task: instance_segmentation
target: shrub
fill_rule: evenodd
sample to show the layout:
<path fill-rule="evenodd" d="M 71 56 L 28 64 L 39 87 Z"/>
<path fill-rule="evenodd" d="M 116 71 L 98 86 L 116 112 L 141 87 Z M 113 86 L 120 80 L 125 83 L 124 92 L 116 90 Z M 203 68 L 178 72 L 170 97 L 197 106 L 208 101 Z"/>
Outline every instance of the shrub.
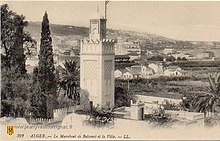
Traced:
<path fill-rule="evenodd" d="M 172 126 L 172 122 L 173 123 L 177 120 L 172 119 L 171 116 L 171 115 L 165 113 L 165 110 L 160 108 L 159 110 L 155 110 L 153 114 L 146 115 L 145 118 L 145 119 L 151 123 L 155 126 L 160 126 L 160 127 L 162 126 L 165 127 L 163 126 L 167 127 Z"/>
<path fill-rule="evenodd" d="M 219 126 L 220 124 L 220 117 L 216 115 L 217 116 L 209 117 L 205 118 L 205 125 L 206 127 L 210 127 Z"/>
<path fill-rule="evenodd" d="M 165 104 L 163 104 L 164 109 L 167 110 L 179 110 L 180 109 L 180 105 L 176 105 L 175 103 L 170 102 L 166 100 L 165 101 L 164 100 Z"/>
<path fill-rule="evenodd" d="M 87 118 L 86 123 L 88 123 L 90 125 L 97 127 L 102 127 L 107 124 L 114 123 L 114 116 L 113 109 L 108 109 L 104 108 L 94 107 L 89 113 L 89 117 Z"/>

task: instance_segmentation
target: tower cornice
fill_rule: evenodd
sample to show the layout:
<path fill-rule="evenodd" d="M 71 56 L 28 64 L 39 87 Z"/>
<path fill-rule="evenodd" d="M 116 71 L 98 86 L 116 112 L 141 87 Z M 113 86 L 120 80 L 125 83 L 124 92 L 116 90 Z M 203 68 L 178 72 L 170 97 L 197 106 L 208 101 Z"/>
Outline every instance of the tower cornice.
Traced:
<path fill-rule="evenodd" d="M 104 43 L 116 43 L 117 41 L 113 39 L 95 39 L 97 40 L 89 39 L 85 39 L 81 41 L 84 43 L 96 43 L 97 44 L 101 42 Z"/>

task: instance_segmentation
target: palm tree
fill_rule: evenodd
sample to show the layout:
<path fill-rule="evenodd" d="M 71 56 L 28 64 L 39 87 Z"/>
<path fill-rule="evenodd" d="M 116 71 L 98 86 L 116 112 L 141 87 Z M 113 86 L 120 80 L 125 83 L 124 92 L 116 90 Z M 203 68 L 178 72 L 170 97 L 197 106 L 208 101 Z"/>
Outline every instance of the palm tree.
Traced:
<path fill-rule="evenodd" d="M 62 66 L 61 69 L 59 81 L 59 88 L 64 90 L 64 96 L 66 96 L 70 99 L 75 100 L 79 102 L 79 91 L 78 93 L 79 87 L 79 68 L 77 66 L 77 62 L 76 62 L 72 60 L 65 60 L 64 65 L 64 69 Z"/>
<path fill-rule="evenodd" d="M 208 78 L 209 82 L 209 86 L 207 87 L 207 91 L 202 94 L 199 94 L 194 100 L 194 104 L 196 111 L 200 112 L 204 112 L 206 114 L 208 112 L 215 113 L 220 106 L 220 73 L 216 73 L 214 74 L 210 74 Z"/>

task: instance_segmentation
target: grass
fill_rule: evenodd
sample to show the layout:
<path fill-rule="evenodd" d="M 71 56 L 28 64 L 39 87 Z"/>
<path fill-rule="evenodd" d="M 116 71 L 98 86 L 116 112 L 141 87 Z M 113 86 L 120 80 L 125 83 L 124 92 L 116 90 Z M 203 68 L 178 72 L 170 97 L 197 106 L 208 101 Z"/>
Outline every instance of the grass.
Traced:
<path fill-rule="evenodd" d="M 207 85 L 207 80 L 205 79 L 194 78 L 188 77 L 177 78 L 173 77 L 158 77 L 160 78 L 150 79 L 152 80 L 144 79 L 140 80 L 140 79 L 130 81 L 129 85 L 130 89 L 129 89 L 132 94 L 136 95 L 140 95 L 155 96 L 160 97 L 173 98 L 177 99 L 181 98 L 183 94 L 195 94 L 195 92 L 199 91 L 203 91 L 204 89 Z M 128 81 L 120 80 L 116 80 L 116 85 L 119 84 L 125 89 L 127 90 L 128 88 Z"/>

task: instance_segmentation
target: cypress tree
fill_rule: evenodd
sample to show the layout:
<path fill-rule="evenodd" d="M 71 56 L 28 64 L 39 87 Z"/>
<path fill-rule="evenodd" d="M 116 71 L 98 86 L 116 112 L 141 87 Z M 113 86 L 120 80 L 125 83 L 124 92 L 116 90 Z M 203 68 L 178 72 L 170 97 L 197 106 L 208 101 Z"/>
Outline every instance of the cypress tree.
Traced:
<path fill-rule="evenodd" d="M 31 100 L 31 111 L 33 114 L 32 116 L 36 118 L 37 117 L 41 117 L 41 112 L 40 105 L 42 105 L 42 100 L 39 98 L 41 98 L 39 86 L 38 75 L 38 67 L 35 67 L 33 70 L 32 80 L 31 91 L 30 102 Z"/>
<path fill-rule="evenodd" d="M 57 87 L 56 80 L 54 72 L 55 70 L 53 56 L 52 40 L 50 30 L 50 26 L 49 24 L 48 15 L 46 11 L 43 17 L 41 32 L 41 39 L 39 56 L 38 78 L 42 105 L 39 107 L 41 107 L 41 111 L 42 117 L 51 118 L 53 115 L 52 110 L 53 112 L 54 104 L 56 97 Z"/>

